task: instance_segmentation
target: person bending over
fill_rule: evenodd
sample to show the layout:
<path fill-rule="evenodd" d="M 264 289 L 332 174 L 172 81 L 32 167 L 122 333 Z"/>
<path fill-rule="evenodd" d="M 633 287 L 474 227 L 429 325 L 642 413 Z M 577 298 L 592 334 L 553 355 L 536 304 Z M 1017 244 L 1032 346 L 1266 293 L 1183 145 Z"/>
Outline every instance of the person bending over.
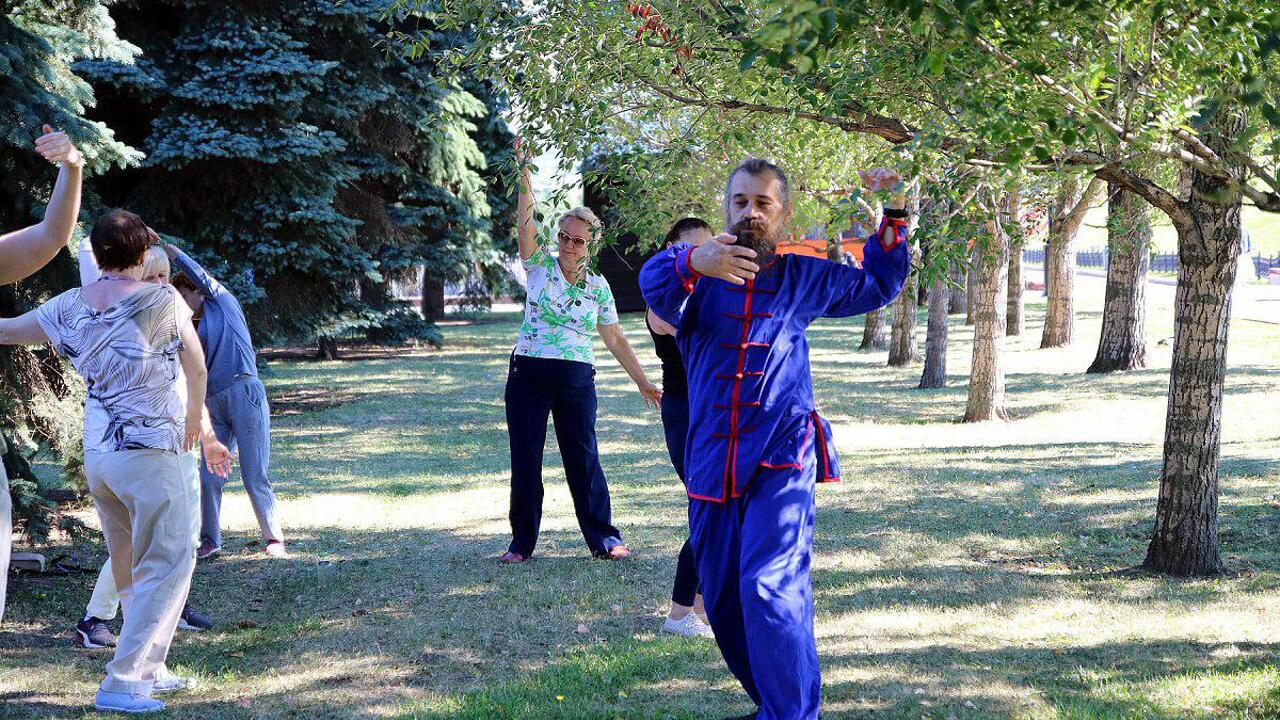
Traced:
<path fill-rule="evenodd" d="M 237 299 L 185 253 L 170 244 L 163 248 L 181 272 L 172 282 L 197 318 L 199 337 L 205 350 L 209 376 L 207 407 L 217 438 L 239 456 L 241 477 L 260 528 L 266 555 L 277 558 L 288 557 L 269 473 L 271 444 L 270 411 L 265 388 L 258 376 L 255 350 L 244 313 Z M 201 559 L 211 557 L 222 550 L 220 519 L 222 497 L 227 478 L 201 467 L 201 542 L 196 555 Z"/>

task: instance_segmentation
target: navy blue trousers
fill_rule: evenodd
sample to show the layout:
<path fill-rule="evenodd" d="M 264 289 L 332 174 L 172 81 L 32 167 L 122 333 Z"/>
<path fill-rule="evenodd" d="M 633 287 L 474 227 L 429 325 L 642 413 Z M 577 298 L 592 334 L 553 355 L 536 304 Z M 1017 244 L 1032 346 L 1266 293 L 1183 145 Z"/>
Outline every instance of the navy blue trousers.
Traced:
<path fill-rule="evenodd" d="M 552 417 L 578 522 L 589 549 L 596 556 L 607 554 L 610 549 L 622 543 L 619 532 L 611 523 L 611 507 L 607 482 L 599 461 L 595 427 L 597 407 L 593 366 L 583 362 L 512 355 L 505 395 L 506 412 L 512 464 L 510 509 L 509 516 L 513 536 L 509 549 L 528 558 L 533 554 L 539 533 L 544 492 L 542 474 L 548 415 Z"/>
<path fill-rule="evenodd" d="M 672 465 L 681 481 L 685 482 L 685 453 L 689 424 L 688 398 L 675 393 L 664 393 L 661 403 L 661 414 L 667 447 Z M 690 541 L 686 540 L 681 549 L 678 558 L 672 593 L 673 603 L 687 607 L 693 606 L 699 591 L 699 584 L 695 558 Z"/>
<path fill-rule="evenodd" d="M 697 560 L 708 617 L 727 665 L 759 707 L 758 720 L 813 720 L 818 717 L 821 698 L 821 683 L 813 622 L 813 600 L 810 573 L 815 510 L 815 464 L 811 456 L 801 470 L 762 470 L 757 473 L 742 496 L 722 503 L 693 500 L 690 509 L 691 536 Z"/>

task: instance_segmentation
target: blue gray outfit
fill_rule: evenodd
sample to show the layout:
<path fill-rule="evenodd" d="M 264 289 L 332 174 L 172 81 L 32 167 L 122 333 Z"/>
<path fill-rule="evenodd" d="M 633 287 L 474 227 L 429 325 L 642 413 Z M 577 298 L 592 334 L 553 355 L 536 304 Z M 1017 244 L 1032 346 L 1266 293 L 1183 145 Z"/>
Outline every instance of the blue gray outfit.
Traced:
<path fill-rule="evenodd" d="M 256 355 L 243 311 L 238 301 L 189 256 L 179 250 L 174 260 L 182 273 L 192 280 L 205 298 L 197 331 L 205 351 L 208 374 L 206 404 L 216 436 L 233 452 L 239 451 L 241 476 L 265 541 L 284 540 L 277 515 L 276 502 L 269 477 L 270 441 L 269 408 L 265 389 L 257 374 Z M 201 541 L 221 547 L 220 510 L 226 478 L 219 477 L 201 464 L 201 506 L 202 518 Z"/>

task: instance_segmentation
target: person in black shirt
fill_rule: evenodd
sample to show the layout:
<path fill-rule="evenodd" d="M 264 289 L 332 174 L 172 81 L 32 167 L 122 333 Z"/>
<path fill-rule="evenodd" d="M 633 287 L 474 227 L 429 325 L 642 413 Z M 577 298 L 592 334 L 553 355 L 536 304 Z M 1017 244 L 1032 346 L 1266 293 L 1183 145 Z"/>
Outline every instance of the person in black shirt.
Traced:
<path fill-rule="evenodd" d="M 675 329 L 650 311 L 646 315 L 646 322 L 654 343 L 655 351 L 662 364 L 663 377 L 662 420 L 671 462 L 679 477 L 684 481 L 685 449 L 689 423 L 687 384 L 683 361 L 675 340 Z M 687 637 L 714 637 L 705 616 L 694 555 L 690 543 L 686 540 L 679 555 L 672 593 L 672 608 L 664 624 L 664 631 Z M 666 235 L 665 246 L 680 242 L 697 245 L 712 237 L 714 231 L 704 220 L 692 217 L 679 220 Z"/>

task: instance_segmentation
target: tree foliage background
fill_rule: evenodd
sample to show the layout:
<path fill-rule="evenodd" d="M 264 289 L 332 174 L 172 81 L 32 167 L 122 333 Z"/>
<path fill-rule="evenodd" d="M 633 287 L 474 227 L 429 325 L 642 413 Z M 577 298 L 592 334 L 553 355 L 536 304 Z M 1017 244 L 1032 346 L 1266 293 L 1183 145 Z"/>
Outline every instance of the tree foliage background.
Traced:
<path fill-rule="evenodd" d="M 513 245 L 513 224 L 501 214 L 514 204 L 513 187 L 501 169 L 509 164 L 512 136 L 504 121 L 505 97 L 489 82 L 437 71 L 436 59 L 470 42 L 465 28 L 440 30 L 428 7 L 396 12 L 390 0 L 302 0 L 294 2 L 174 0 L 43 2 L 3 2 L 0 31 L 0 227 L 11 229 L 38 221 L 55 175 L 30 149 L 44 122 L 67 130 L 89 158 L 82 230 L 106 207 L 121 206 L 136 211 L 168 240 L 184 246 L 243 301 L 257 342 L 313 342 L 317 337 L 440 341 L 438 330 L 392 296 L 391 281 L 426 275 L 443 282 L 474 276 L 499 282 L 504 253 Z M 48 533 L 51 506 L 40 498 L 28 461 L 42 452 L 62 459 L 77 484 L 82 391 L 73 373 L 44 349 L 0 349 L 0 405 L 19 520 L 34 540 Z M 0 290 L 0 313 L 13 317 L 79 282 L 70 251 L 32 279 Z M 423 48 L 411 62 L 403 42 L 409 37 Z"/>

